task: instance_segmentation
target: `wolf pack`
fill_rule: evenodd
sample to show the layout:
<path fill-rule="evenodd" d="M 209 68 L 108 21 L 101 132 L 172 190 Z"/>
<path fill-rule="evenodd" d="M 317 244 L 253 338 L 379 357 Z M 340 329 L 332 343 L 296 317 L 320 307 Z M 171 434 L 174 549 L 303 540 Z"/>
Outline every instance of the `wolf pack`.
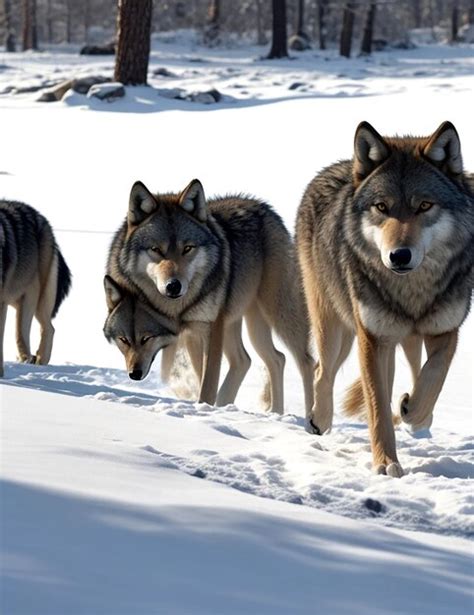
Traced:
<path fill-rule="evenodd" d="M 321 170 L 307 186 L 297 213 L 294 239 L 269 203 L 240 194 L 207 199 L 202 183 L 196 178 L 178 193 L 154 193 L 138 180 L 131 188 L 127 215 L 112 239 L 104 281 L 107 311 L 103 334 L 123 353 L 129 378 L 139 381 L 147 377 L 155 357 L 160 353 L 163 380 L 170 378 L 179 348 L 185 350 L 199 383 L 198 401 L 220 406 L 233 403 L 252 361 L 241 339 L 244 319 L 251 343 L 267 368 L 266 397 L 270 411 L 283 414 L 285 355 L 274 346 L 275 333 L 293 356 L 302 378 L 307 432 L 320 436 L 332 430 L 335 378 L 357 337 L 360 375 L 347 392 L 343 406 L 348 415 L 367 417 L 375 473 L 398 477 L 404 474 L 396 453 L 395 426 L 401 420 L 415 431 L 431 426 L 434 408 L 456 349 L 459 329 L 470 309 L 474 277 L 474 176 L 463 171 L 460 140 L 454 125 L 446 121 L 429 137 L 383 137 L 366 121 L 355 130 L 353 159 L 339 161 Z M 48 221 L 32 207 L 20 202 L 0 201 L 0 376 L 3 376 L 3 335 L 8 305 L 16 308 L 16 337 L 19 361 L 46 365 L 50 358 L 54 332 L 52 321 L 71 286 L 71 273 L 59 249 Z M 401 345 L 410 366 L 413 383 L 411 392 L 404 394 L 392 414 L 396 346 Z M 40 325 L 40 344 L 34 355 L 30 349 L 30 329 L 34 316 Z M 222 355 L 226 355 L 228 372 L 221 378 Z M 313 357 L 313 340 L 318 358 Z"/>

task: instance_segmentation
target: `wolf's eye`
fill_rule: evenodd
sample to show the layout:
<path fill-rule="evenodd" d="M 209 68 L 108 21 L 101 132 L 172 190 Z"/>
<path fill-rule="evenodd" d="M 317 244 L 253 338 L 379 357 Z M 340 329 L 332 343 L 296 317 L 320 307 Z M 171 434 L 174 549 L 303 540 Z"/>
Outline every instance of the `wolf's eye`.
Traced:
<path fill-rule="evenodd" d="M 148 249 L 155 254 L 159 255 L 159 256 L 163 257 L 163 254 L 159 247 L 155 246 L 153 246 Z"/>
<path fill-rule="evenodd" d="M 425 212 L 429 210 L 433 205 L 433 203 L 427 201 L 423 201 L 420 205 L 418 209 L 418 212 Z"/>
<path fill-rule="evenodd" d="M 125 337 L 119 337 L 118 340 L 123 344 L 127 346 L 130 346 L 130 344 L 129 340 Z"/>
<path fill-rule="evenodd" d="M 142 337 L 141 341 L 141 345 L 145 345 L 149 340 L 155 337 L 156 336 L 154 336 L 148 335 L 150 336 L 146 336 Z"/>
<path fill-rule="evenodd" d="M 185 246 L 184 246 L 182 254 L 184 255 L 189 253 L 196 247 L 192 245 L 187 245 Z"/>
<path fill-rule="evenodd" d="M 376 202 L 375 206 L 379 212 L 380 211 L 382 213 L 387 213 L 388 211 L 387 205 L 385 203 L 381 202 L 377 203 Z"/>

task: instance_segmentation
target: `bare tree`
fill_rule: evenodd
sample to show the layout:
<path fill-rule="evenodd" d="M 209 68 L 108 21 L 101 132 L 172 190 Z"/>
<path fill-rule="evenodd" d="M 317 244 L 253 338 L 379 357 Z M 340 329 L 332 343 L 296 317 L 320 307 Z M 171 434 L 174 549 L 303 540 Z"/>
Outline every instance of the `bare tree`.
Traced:
<path fill-rule="evenodd" d="M 126 85 L 146 85 L 150 48 L 151 21 L 152 15 L 152 0 L 141 0 L 137 2 L 133 0 L 119 0 L 118 27 L 118 35 L 114 79 Z"/>
<path fill-rule="evenodd" d="M 366 17 L 361 45 L 361 54 L 365 55 L 369 55 L 372 50 L 372 43 L 374 26 L 376 10 L 376 2 L 370 2 Z"/>
<path fill-rule="evenodd" d="M 305 0 L 298 0 L 297 11 L 297 15 L 296 34 L 307 39 L 307 35 L 305 31 Z"/>
<path fill-rule="evenodd" d="M 272 0 L 273 23 L 272 34 L 272 44 L 271 49 L 267 57 L 268 59 L 272 59 L 286 57 L 288 56 L 287 45 L 287 31 L 286 8 L 286 0 Z"/>
<path fill-rule="evenodd" d="M 451 30 L 450 43 L 456 43 L 458 40 L 459 16 L 459 5 L 458 0 L 453 0 L 451 8 Z"/>
<path fill-rule="evenodd" d="M 354 16 L 354 11 L 355 7 L 353 2 L 346 2 L 344 7 L 342 27 L 340 39 L 340 55 L 348 58 L 351 56 L 352 38 L 353 34 Z"/>
<path fill-rule="evenodd" d="M 205 44 L 212 47 L 219 44 L 220 36 L 220 19 L 221 5 L 220 0 L 210 0 L 209 2 L 206 27 L 204 33 L 204 40 Z"/>
<path fill-rule="evenodd" d="M 23 40 L 23 50 L 27 50 L 31 49 L 35 50 L 38 48 L 37 29 L 37 10 L 36 0 L 23 0 L 22 6 Z"/>
<path fill-rule="evenodd" d="M 12 12 L 11 0 L 4 0 L 3 3 L 4 16 L 5 36 L 4 45 L 5 43 L 5 50 L 8 52 L 15 52 L 16 48 L 15 33 L 13 25 Z"/>
<path fill-rule="evenodd" d="M 470 0 L 469 4 L 468 15 L 468 23 L 474 25 L 474 0 Z"/>
<path fill-rule="evenodd" d="M 326 49 L 326 18 L 328 10 L 328 0 L 318 0 L 318 6 L 317 4 L 318 12 L 318 20 L 319 42 L 319 47 L 322 51 Z"/>
<path fill-rule="evenodd" d="M 257 32 L 257 45 L 265 45 L 267 41 L 266 41 L 263 24 L 262 0 L 256 0 L 256 10 Z"/>

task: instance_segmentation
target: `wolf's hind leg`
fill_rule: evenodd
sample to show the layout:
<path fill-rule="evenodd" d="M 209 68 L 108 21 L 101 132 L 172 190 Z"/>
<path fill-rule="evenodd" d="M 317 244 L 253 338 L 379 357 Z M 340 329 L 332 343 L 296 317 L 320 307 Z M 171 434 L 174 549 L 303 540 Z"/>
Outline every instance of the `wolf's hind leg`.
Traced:
<path fill-rule="evenodd" d="M 458 334 L 458 329 L 438 336 L 425 336 L 424 340 L 427 354 L 427 359 L 414 385 L 412 393 L 403 395 L 400 401 L 400 411 L 402 420 L 410 425 L 414 431 L 431 426 L 433 409 L 443 385 L 456 349 Z"/>
<path fill-rule="evenodd" d="M 271 328 L 258 305 L 254 303 L 247 312 L 245 316 L 249 336 L 253 346 L 266 365 L 270 376 L 271 392 L 271 411 L 282 414 L 284 410 L 284 385 L 283 381 L 285 362 L 285 356 L 275 348 L 272 338 Z"/>
<path fill-rule="evenodd" d="M 323 315 L 312 315 L 313 330 L 318 348 L 319 361 L 315 369 L 314 384 L 314 403 L 309 423 L 308 430 L 319 435 L 329 430 L 332 426 L 334 406 L 333 401 L 333 390 L 335 378 L 339 369 L 349 354 L 353 343 L 354 335 L 340 320 L 334 313 L 330 314 Z"/>
<path fill-rule="evenodd" d="M 221 406 L 233 403 L 243 380 L 251 365 L 251 360 L 242 342 L 242 318 L 226 326 L 224 334 L 224 353 L 229 363 L 229 370 L 219 390 L 217 398 L 217 405 Z"/>
<path fill-rule="evenodd" d="M 31 353 L 30 346 L 30 336 L 32 320 L 37 308 L 39 293 L 39 280 L 35 279 L 30 285 L 27 291 L 15 304 L 16 312 L 16 341 L 18 353 L 18 361 L 25 363 L 33 362 L 34 358 Z"/>

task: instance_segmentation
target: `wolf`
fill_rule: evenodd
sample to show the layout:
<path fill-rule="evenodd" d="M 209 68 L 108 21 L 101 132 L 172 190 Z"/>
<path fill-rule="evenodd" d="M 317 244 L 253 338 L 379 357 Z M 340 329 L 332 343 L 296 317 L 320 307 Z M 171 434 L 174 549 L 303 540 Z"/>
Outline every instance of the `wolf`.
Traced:
<path fill-rule="evenodd" d="M 281 219 L 268 204 L 253 198 L 238 195 L 206 199 L 200 180 L 192 180 L 182 192 L 170 194 L 153 194 L 139 181 L 131 189 L 128 214 L 112 241 L 107 264 L 107 274 L 123 289 L 145 299 L 159 315 L 178 323 L 180 335 L 186 335 L 186 344 L 197 373 L 202 374 L 199 399 L 212 405 L 217 401 L 221 405 L 232 402 L 250 365 L 250 359 L 243 345 L 241 336 L 242 322 L 245 318 L 251 342 L 269 369 L 271 384 L 271 408 L 278 413 L 283 412 L 283 375 L 285 356 L 273 346 L 272 331 L 276 332 L 294 356 L 302 376 L 305 393 L 305 406 L 308 413 L 312 405 L 312 384 L 314 365 L 309 346 L 309 323 L 292 240 Z M 230 367 L 217 399 L 217 392 L 224 339 Z"/>
<path fill-rule="evenodd" d="M 3 339 L 7 308 L 10 305 L 16 308 L 16 338 L 19 361 L 41 364 L 48 364 L 51 355 L 54 332 L 54 328 L 51 322 L 70 289 L 71 283 L 71 273 L 56 243 L 51 226 L 43 215 L 30 206 L 21 202 L 0 200 L 0 376 L 3 376 Z M 30 349 L 30 332 L 33 315 L 40 324 L 41 334 L 39 348 L 33 356 Z"/>
<path fill-rule="evenodd" d="M 430 426 L 434 407 L 455 352 L 459 328 L 469 312 L 473 286 L 474 238 L 474 194 L 464 174 L 459 135 L 451 122 L 445 122 L 429 137 L 382 137 L 368 122 L 361 122 L 355 133 L 353 159 L 338 162 L 326 168 L 311 181 L 302 198 L 296 221 L 296 243 L 312 328 L 319 353 L 319 364 L 315 374 L 314 401 L 309 428 L 317 435 L 331 429 L 333 417 L 333 385 L 337 371 L 348 355 L 357 335 L 361 378 L 349 391 L 346 406 L 352 413 L 366 407 L 375 472 L 400 477 L 404 473 L 398 460 L 390 407 L 394 374 L 395 346 L 401 343 L 408 357 L 414 380 L 412 392 L 402 395 L 399 406 L 401 419 L 415 430 Z M 426 348 L 427 360 L 420 370 L 421 343 Z"/>

